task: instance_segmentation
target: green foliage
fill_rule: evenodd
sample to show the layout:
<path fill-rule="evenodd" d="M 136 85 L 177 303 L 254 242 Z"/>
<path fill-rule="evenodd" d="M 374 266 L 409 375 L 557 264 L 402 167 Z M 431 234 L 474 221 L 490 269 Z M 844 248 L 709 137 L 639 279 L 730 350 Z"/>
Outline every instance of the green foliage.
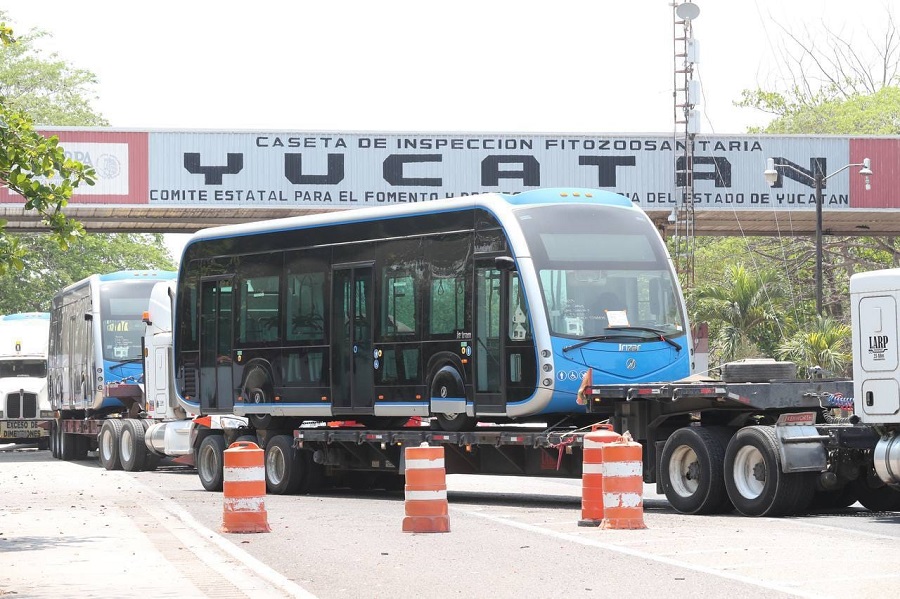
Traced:
<path fill-rule="evenodd" d="M 52 236 L 45 234 L 28 234 L 19 237 L 19 243 L 24 255 L 22 269 L 9 270 L 0 276 L 0 314 L 33 311 L 48 311 L 54 294 L 68 285 L 92 274 L 101 274 L 127 269 L 151 269 L 174 270 L 174 266 L 163 245 L 161 234 L 140 234 L 86 235 L 73 242 L 68 251 L 61 251 Z"/>
<path fill-rule="evenodd" d="M 688 292 L 694 307 L 694 321 L 707 321 L 710 325 L 711 353 L 723 362 L 761 354 L 768 356 L 773 354 L 780 335 L 779 309 L 784 293 L 779 274 L 770 270 L 752 271 L 740 263 L 726 267 L 721 280 L 708 283 Z"/>
<path fill-rule="evenodd" d="M 796 333 L 778 347 L 778 356 L 782 359 L 790 360 L 797 363 L 800 376 L 807 376 L 811 366 L 819 366 L 834 376 L 850 376 L 852 363 L 851 341 L 851 330 L 848 325 L 827 317 L 817 317 L 808 327 Z"/>
<path fill-rule="evenodd" d="M 900 135 L 900 87 L 889 86 L 867 95 L 857 94 L 847 98 L 828 98 L 823 95 L 801 100 L 796 97 L 796 90 L 787 95 L 761 90 L 743 91 L 743 100 L 737 105 L 756 108 L 776 115 L 775 119 L 763 128 L 751 129 L 751 133 L 784 134 L 884 135 Z"/>
<path fill-rule="evenodd" d="M 12 30 L 7 27 L 9 38 L 3 38 L 5 43 L 0 49 L 0 95 L 9 109 L 26 114 L 39 126 L 107 126 L 109 122 L 91 108 L 90 103 L 95 97 L 91 89 L 97 82 L 96 76 L 89 71 L 75 68 L 55 54 L 45 54 L 36 47 L 36 42 L 48 36 L 46 32 L 34 29 L 12 39 Z M 0 10 L 0 21 L 8 16 Z"/>

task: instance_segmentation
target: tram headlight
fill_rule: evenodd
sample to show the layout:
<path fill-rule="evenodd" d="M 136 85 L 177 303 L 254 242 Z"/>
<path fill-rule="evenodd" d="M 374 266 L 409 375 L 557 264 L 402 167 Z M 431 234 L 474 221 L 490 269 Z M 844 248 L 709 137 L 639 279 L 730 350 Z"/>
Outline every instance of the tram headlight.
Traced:
<path fill-rule="evenodd" d="M 548 378 L 545 378 L 542 383 L 545 387 L 549 387 L 552 386 L 552 379 Z"/>
<path fill-rule="evenodd" d="M 542 351 L 541 349 L 540 355 L 545 358 L 549 358 L 551 355 L 551 351 L 547 349 L 543 349 Z"/>
<path fill-rule="evenodd" d="M 552 369 L 553 368 L 551 364 L 549 363 L 544 363 L 542 367 L 542 370 L 545 372 L 550 372 Z"/>

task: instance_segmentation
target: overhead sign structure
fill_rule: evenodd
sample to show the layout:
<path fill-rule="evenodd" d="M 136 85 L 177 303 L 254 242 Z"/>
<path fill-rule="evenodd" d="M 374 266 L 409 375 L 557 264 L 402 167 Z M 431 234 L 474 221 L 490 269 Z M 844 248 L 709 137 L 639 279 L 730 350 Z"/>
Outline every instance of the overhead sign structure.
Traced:
<path fill-rule="evenodd" d="M 516 193 L 542 187 L 578 187 L 603 189 L 620 193 L 650 212 L 670 209 L 681 203 L 684 151 L 675 136 L 615 134 L 559 134 L 237 131 L 125 131 L 95 128 L 44 130 L 59 137 L 66 154 L 96 168 L 97 185 L 78 188 L 69 206 L 102 205 L 165 207 L 337 209 L 423 201 L 487 192 Z M 850 170 L 828 180 L 823 192 L 825 212 L 900 208 L 895 190 L 900 186 L 900 138 L 821 136 L 697 135 L 693 156 L 693 203 L 696 211 L 737 210 L 792 211 L 814 207 L 816 201 L 811 179 L 792 169 L 780 169 L 781 175 L 773 188 L 768 186 L 762 174 L 769 157 L 811 174 L 818 162 L 824 172 L 870 157 L 875 175 L 871 191 L 864 191 L 864 181 Z M 0 188 L 0 204 L 22 203 L 21 197 Z"/>

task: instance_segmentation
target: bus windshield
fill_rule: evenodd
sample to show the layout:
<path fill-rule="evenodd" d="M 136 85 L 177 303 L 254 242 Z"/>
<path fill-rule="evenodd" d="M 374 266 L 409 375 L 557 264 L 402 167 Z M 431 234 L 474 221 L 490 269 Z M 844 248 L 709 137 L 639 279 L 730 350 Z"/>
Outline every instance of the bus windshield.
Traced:
<path fill-rule="evenodd" d="M 557 206 L 539 206 L 523 208 L 516 212 L 530 249 L 543 294 L 552 334 L 577 338 L 614 333 L 618 329 L 640 327 L 669 337 L 684 334 L 684 316 L 664 245 L 652 225 L 643 216 L 621 208 L 591 205 L 571 205 L 564 208 Z"/>
<path fill-rule="evenodd" d="M 137 281 L 118 285 L 105 285 L 101 287 L 101 302 L 103 359 L 113 361 L 129 361 L 142 359 L 142 338 L 145 327 L 141 318 L 149 304 L 148 297 L 154 281 Z"/>

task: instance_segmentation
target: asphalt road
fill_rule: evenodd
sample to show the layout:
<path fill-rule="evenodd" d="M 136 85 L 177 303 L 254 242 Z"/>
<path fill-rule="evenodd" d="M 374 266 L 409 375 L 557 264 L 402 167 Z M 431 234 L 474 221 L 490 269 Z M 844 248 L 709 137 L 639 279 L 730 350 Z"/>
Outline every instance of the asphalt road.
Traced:
<path fill-rule="evenodd" d="M 676 514 L 648 485 L 645 491 L 645 530 L 603 530 L 576 526 L 581 514 L 579 480 L 451 475 L 448 479 L 451 533 L 413 534 L 400 531 L 404 512 L 403 493 L 334 491 L 310 496 L 268 496 L 265 501 L 271 533 L 239 535 L 218 533 L 222 520 L 222 494 L 204 492 L 194 471 L 180 467 L 141 473 L 107 472 L 92 461 L 64 463 L 44 452 L 0 453 L 0 486 L 4 497 L 0 511 L 0 595 L 15 593 L 15 597 L 239 597 L 402 598 L 639 597 L 880 597 L 900 582 L 900 513 L 869 513 L 858 508 L 779 519 L 732 516 L 699 517 Z"/>

